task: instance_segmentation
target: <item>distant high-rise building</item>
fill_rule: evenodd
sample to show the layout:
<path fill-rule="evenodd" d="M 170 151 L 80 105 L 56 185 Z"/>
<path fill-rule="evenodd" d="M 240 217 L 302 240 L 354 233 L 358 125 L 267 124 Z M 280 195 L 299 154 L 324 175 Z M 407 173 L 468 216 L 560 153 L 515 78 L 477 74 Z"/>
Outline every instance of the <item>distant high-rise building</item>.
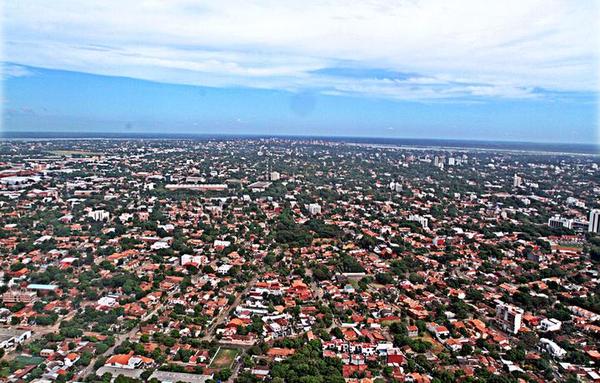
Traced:
<path fill-rule="evenodd" d="M 27 303 L 31 302 L 36 299 L 36 293 L 32 291 L 18 290 L 9 290 L 2 294 L 2 299 L 4 303 Z"/>
<path fill-rule="evenodd" d="M 547 223 L 549 227 L 557 228 L 561 227 L 565 227 L 571 229 L 573 220 L 568 219 L 564 218 L 557 214 L 549 219 Z"/>
<path fill-rule="evenodd" d="M 309 213 L 312 215 L 316 215 L 321 214 L 321 207 L 319 204 L 313 203 L 314 204 L 309 204 L 308 209 Z"/>
<path fill-rule="evenodd" d="M 570 219 L 562 217 L 558 214 L 548 219 L 548 227 L 558 228 L 562 227 L 570 229 L 581 232 L 586 230 L 589 226 L 587 222 L 576 219 Z"/>
<path fill-rule="evenodd" d="M 600 233 L 600 209 L 593 209 L 590 211 L 589 222 L 588 231 L 591 232 L 596 233 Z"/>
<path fill-rule="evenodd" d="M 408 220 L 411 221 L 417 222 L 421 225 L 423 229 L 428 229 L 428 219 L 425 217 L 419 215 L 413 214 L 409 216 Z"/>
<path fill-rule="evenodd" d="M 392 181 L 389 185 L 390 190 L 398 192 L 401 192 L 402 190 L 402 184 L 399 182 L 394 182 Z"/>
<path fill-rule="evenodd" d="M 521 177 L 516 174 L 514 174 L 513 181 L 513 187 L 519 187 L 521 186 L 523 181 L 522 177 Z"/>
<path fill-rule="evenodd" d="M 104 221 L 104 220 L 108 221 L 110 218 L 110 213 L 106 211 L 102 210 L 95 210 L 88 213 L 88 217 L 89 217 L 96 221 Z"/>

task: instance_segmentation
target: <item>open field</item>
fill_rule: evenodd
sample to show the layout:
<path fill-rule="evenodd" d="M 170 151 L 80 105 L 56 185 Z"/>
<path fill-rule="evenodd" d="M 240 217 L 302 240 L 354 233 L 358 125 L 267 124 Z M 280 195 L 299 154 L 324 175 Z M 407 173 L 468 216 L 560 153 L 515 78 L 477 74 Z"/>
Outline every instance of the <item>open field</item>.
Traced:
<path fill-rule="evenodd" d="M 423 341 L 431 343 L 433 352 L 437 354 L 442 352 L 443 350 L 444 352 L 444 346 L 435 339 L 428 333 L 425 333 L 421 336 L 414 339 L 419 339 Z"/>
<path fill-rule="evenodd" d="M 220 348 L 217 354 L 211 363 L 209 367 L 212 368 L 218 369 L 231 367 L 234 361 L 236 356 L 238 355 L 239 351 L 236 349 Z"/>

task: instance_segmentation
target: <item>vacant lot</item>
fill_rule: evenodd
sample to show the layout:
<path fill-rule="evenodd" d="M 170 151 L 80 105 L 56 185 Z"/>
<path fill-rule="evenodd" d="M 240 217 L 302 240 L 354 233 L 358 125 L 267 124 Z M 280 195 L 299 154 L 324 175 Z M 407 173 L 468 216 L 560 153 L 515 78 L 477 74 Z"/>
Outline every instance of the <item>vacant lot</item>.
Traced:
<path fill-rule="evenodd" d="M 238 350 L 234 349 L 220 348 L 215 357 L 209 367 L 217 369 L 226 368 L 230 368 L 234 361 L 235 357 L 239 354 Z"/>

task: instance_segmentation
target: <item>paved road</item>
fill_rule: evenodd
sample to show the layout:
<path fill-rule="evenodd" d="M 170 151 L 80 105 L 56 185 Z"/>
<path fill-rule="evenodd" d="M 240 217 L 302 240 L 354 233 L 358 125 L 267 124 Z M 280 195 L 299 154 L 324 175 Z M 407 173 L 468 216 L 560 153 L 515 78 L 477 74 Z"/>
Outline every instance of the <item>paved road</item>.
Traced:
<path fill-rule="evenodd" d="M 202 340 L 213 341 L 216 334 L 214 334 L 216 328 L 228 317 L 230 309 L 236 307 L 239 305 L 242 298 L 245 295 L 249 292 L 258 280 L 258 276 L 256 276 L 250 281 L 249 281 L 245 289 L 236 295 L 234 302 L 229 306 L 220 311 L 220 312 L 206 331 L 206 333 Z"/>
<path fill-rule="evenodd" d="M 219 325 L 228 317 L 229 311 L 232 307 L 237 307 L 239 304 L 243 296 L 248 293 L 258 280 L 258 276 L 256 276 L 250 281 L 249 281 L 246 287 L 242 292 L 238 293 L 233 303 L 233 304 L 222 310 L 209 327 L 203 340 L 213 341 L 215 335 L 214 332 Z M 111 347 L 101 355 L 92 358 L 90 364 L 80 371 L 77 375 L 82 379 L 94 372 L 94 363 L 101 357 L 106 357 L 113 354 L 116 347 L 117 347 L 124 341 L 133 337 L 139 331 L 139 325 L 128 332 L 124 334 L 121 334 L 116 337 L 114 346 Z M 160 306 L 154 310 L 143 318 L 141 320 L 145 320 L 153 316 L 158 310 Z"/>
<path fill-rule="evenodd" d="M 108 349 L 102 354 L 94 357 L 86 367 L 80 371 L 77 375 L 82 379 L 83 379 L 94 371 L 94 363 L 101 357 L 107 357 L 113 354 L 116 347 L 117 347 L 124 341 L 132 338 L 139 330 L 139 324 L 138 324 L 128 332 L 124 334 L 117 335 L 114 345 Z M 159 310 L 160 305 L 147 315 L 140 320 L 141 321 L 146 320 L 154 315 Z"/>
<path fill-rule="evenodd" d="M 23 345 L 24 345 L 33 341 L 41 338 L 45 335 L 52 333 L 58 333 L 60 328 L 60 324 L 64 321 L 71 320 L 75 316 L 76 312 L 75 310 L 64 317 L 60 319 L 54 324 L 51 326 L 31 326 L 31 330 L 32 334 Z M 8 353 L 4 356 L 3 360 L 12 360 L 17 356 L 22 353 L 16 351 L 18 350 L 14 349 Z"/>
<path fill-rule="evenodd" d="M 126 334 L 121 334 L 117 336 L 115 340 L 115 344 L 102 354 L 94 357 L 86 367 L 78 373 L 78 376 L 83 379 L 94 371 L 94 364 L 98 359 L 99 357 L 112 355 L 116 347 L 120 345 L 124 340 L 129 339 L 134 336 L 137 332 L 140 327 L 136 326 Z"/>
<path fill-rule="evenodd" d="M 258 274 L 249 281 L 245 289 L 239 293 L 237 295 L 233 303 L 225 309 L 221 311 L 217 317 L 209 327 L 203 340 L 213 341 L 215 337 L 214 330 L 227 318 L 231 309 L 237 307 L 240 303 L 241 299 L 253 288 L 258 279 Z M 238 348 L 242 351 L 235 362 L 231 377 L 229 378 L 227 382 L 234 382 L 238 375 L 241 368 L 242 362 L 241 357 L 247 348 L 251 347 L 251 345 L 243 345 L 227 343 L 228 347 Z"/>
<path fill-rule="evenodd" d="M 241 369 L 242 363 L 242 359 L 243 353 L 239 355 L 239 360 L 235 361 L 235 365 L 232 371 L 230 378 L 226 381 L 230 383 L 236 382 L 235 381 L 237 378 Z"/>

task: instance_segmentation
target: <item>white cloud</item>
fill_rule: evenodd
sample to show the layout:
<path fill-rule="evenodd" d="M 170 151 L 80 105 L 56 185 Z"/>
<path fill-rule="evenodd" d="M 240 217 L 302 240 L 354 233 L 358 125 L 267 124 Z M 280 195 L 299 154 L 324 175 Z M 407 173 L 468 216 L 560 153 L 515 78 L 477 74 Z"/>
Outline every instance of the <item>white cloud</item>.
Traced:
<path fill-rule="evenodd" d="M 259 88 L 296 90 L 315 89 L 328 94 L 351 94 L 400 99 L 439 99 L 473 97 L 537 97 L 536 87 L 553 91 L 598 92 L 599 3 L 591 1 L 514 0 L 502 1 L 467 0 L 459 2 L 425 0 L 421 1 L 352 1 L 344 0 L 287 2 L 279 0 L 202 2 L 185 0 L 122 1 L 83 2 L 74 0 L 38 1 L 21 0 L 6 3 L 4 18 L 5 61 L 23 65 L 131 77 L 163 82 L 213 86 L 238 86 Z M 352 78 L 313 73 L 319 69 L 350 65 L 359 68 L 383 68 L 391 71 L 420 74 L 406 79 Z"/>
<path fill-rule="evenodd" d="M 0 79 L 12 77 L 20 77 L 29 76 L 33 74 L 28 68 L 18 65 L 11 64 L 5 63 L 0 63 Z"/>

